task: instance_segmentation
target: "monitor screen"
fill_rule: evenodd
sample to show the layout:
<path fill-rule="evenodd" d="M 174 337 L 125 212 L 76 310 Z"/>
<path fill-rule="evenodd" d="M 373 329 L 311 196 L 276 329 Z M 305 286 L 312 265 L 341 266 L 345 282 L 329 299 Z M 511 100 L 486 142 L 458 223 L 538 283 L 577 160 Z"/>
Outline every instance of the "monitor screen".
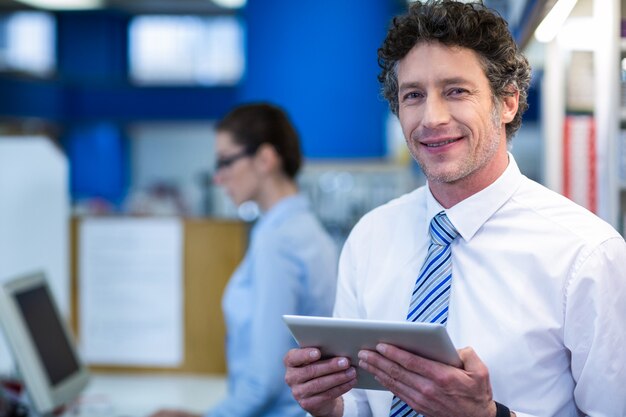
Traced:
<path fill-rule="evenodd" d="M 78 356 L 69 330 L 63 318 L 60 314 L 43 272 L 22 276 L 3 282 L 0 286 L 0 320 L 8 343 L 11 348 L 20 376 L 24 383 L 35 411 L 41 414 L 46 414 L 75 399 L 86 385 L 89 377 L 88 371 Z"/>
<path fill-rule="evenodd" d="M 56 385 L 74 373 L 79 369 L 79 365 L 57 315 L 55 313 L 50 294 L 45 286 L 40 286 L 16 293 L 15 297 L 36 349 L 46 371 L 50 384 Z"/>

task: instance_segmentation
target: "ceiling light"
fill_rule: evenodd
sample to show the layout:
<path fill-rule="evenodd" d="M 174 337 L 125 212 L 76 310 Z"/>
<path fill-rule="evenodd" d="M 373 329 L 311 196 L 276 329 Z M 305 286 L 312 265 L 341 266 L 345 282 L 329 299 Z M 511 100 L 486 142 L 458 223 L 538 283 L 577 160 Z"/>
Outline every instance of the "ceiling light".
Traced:
<path fill-rule="evenodd" d="M 103 4 L 103 0 L 16 0 L 20 2 L 37 8 L 53 10 L 80 10 L 100 8 Z"/>
<path fill-rule="evenodd" d="M 535 37 L 539 42 L 548 43 L 554 39 L 577 2 L 577 0 L 558 0 L 536 29 L 535 33 Z"/>
<path fill-rule="evenodd" d="M 593 51 L 598 44 L 601 43 L 601 32 L 594 27 L 595 21 L 593 17 L 570 17 L 563 25 L 557 36 L 557 42 L 564 48 L 570 50 Z"/>
<path fill-rule="evenodd" d="M 226 8 L 235 9 L 243 7 L 246 4 L 247 0 L 213 0 L 213 2 L 219 6 Z"/>

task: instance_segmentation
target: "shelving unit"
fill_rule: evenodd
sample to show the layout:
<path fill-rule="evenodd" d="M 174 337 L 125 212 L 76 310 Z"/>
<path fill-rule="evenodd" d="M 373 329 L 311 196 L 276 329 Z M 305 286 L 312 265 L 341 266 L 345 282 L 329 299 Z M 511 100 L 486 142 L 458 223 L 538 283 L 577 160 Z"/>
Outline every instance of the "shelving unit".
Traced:
<path fill-rule="evenodd" d="M 625 0 L 579 0 L 570 18 L 587 18 L 585 25 L 576 34 L 579 39 L 579 44 L 574 43 L 566 46 L 562 39 L 556 39 L 547 45 L 545 55 L 543 103 L 543 113 L 545 145 L 544 152 L 546 185 L 558 192 L 563 192 L 564 176 L 564 156 L 567 151 L 564 144 L 564 129 L 566 117 L 572 109 L 568 109 L 568 89 L 590 88 L 593 95 L 590 108 L 585 113 L 592 115 L 595 128 L 593 155 L 595 168 L 593 172 L 581 175 L 591 175 L 595 178 L 594 189 L 597 205 L 593 207 L 598 215 L 624 234 L 624 217 L 626 213 L 626 175 L 626 167 L 621 167 L 621 127 L 626 128 L 626 100 L 624 108 L 620 105 L 620 73 L 621 57 L 626 57 L 626 41 L 620 38 L 621 10 L 625 10 Z M 591 85 L 579 85 L 568 81 L 568 74 L 581 68 L 572 68 L 571 55 L 580 51 L 593 54 L 592 77 L 584 81 Z"/>
<path fill-rule="evenodd" d="M 621 0 L 593 0 L 593 16 L 595 23 L 589 36 L 595 36 L 594 49 L 594 56 L 596 73 L 595 80 L 595 114 L 597 129 L 596 133 L 598 140 L 596 149 L 599 169 L 597 182 L 599 207 L 598 214 L 624 234 L 624 227 L 623 218 L 626 211 L 626 203 L 621 195 L 619 147 L 621 110 L 620 103 L 620 46 L 622 42 L 620 36 L 621 8 Z"/>

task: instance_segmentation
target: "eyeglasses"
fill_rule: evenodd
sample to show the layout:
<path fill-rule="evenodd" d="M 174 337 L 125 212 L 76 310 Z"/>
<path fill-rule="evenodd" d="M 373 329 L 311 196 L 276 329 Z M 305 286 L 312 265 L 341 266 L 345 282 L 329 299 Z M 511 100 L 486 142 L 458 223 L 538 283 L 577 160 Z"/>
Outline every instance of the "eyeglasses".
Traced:
<path fill-rule="evenodd" d="M 240 159 L 253 155 L 256 152 L 249 150 L 243 150 L 242 152 L 235 154 L 231 156 L 219 158 L 217 159 L 215 167 L 215 171 L 218 171 L 222 169 L 227 168 Z"/>

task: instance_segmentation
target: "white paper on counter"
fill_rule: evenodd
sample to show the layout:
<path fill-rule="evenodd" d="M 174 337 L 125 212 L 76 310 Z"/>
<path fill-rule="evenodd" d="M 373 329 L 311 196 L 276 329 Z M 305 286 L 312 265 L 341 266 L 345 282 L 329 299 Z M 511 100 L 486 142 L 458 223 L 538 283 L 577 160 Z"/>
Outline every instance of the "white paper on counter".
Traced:
<path fill-rule="evenodd" d="M 182 364 L 184 331 L 182 257 L 183 253 L 183 233 L 181 220 L 174 218 L 93 218 L 82 220 L 79 235 L 79 334 L 82 357 L 87 364 L 99 364 L 162 367 L 174 367 Z"/>

